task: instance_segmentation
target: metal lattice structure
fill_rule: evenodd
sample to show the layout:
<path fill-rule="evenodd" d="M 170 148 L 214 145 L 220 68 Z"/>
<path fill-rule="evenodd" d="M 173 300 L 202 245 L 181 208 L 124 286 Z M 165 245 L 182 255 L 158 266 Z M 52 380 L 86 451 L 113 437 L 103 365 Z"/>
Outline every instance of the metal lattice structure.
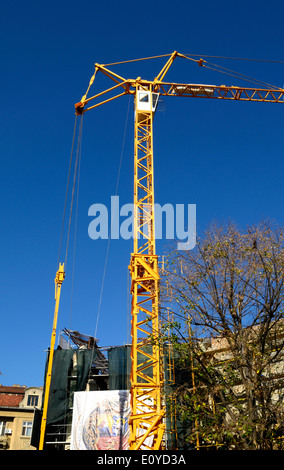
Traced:
<path fill-rule="evenodd" d="M 137 87 L 135 98 L 135 135 L 134 170 L 134 251 L 131 257 L 130 269 L 132 281 L 131 287 L 132 301 L 132 348 L 131 357 L 132 361 L 131 378 L 131 407 L 132 411 L 130 445 L 130 449 L 151 448 L 159 449 L 165 426 L 163 422 L 164 411 L 161 400 L 161 385 L 160 352 L 157 344 L 159 327 L 159 285 L 158 258 L 155 251 L 154 202 L 153 147 L 153 116 L 155 108 L 153 101 L 153 94 L 150 87 Z"/>

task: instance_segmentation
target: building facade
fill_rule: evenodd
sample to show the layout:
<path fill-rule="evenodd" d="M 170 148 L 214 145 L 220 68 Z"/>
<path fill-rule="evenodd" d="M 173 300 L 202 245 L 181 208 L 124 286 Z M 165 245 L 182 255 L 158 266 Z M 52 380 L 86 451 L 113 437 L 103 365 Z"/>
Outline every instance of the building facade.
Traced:
<path fill-rule="evenodd" d="M 0 450 L 36 450 L 36 448 L 31 445 L 31 436 L 35 409 L 41 409 L 42 403 L 43 387 L 29 387 L 17 385 L 9 386 L 0 385 Z"/>

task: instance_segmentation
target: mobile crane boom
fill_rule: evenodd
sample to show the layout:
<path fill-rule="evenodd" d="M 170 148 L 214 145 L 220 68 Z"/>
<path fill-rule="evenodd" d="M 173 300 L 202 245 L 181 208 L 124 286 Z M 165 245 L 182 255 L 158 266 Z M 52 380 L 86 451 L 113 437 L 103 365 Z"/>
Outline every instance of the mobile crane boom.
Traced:
<path fill-rule="evenodd" d="M 131 387 L 130 450 L 161 448 L 165 426 L 164 421 L 165 410 L 161 392 L 162 376 L 158 339 L 159 333 L 159 283 L 158 260 L 155 247 L 154 206 L 153 140 L 153 119 L 159 96 L 168 96 L 283 103 L 284 89 L 268 88 L 250 88 L 233 86 L 172 83 L 164 81 L 165 76 L 176 57 L 188 58 L 174 51 L 156 78 L 152 81 L 144 80 L 139 77 L 135 79 L 126 79 L 111 71 L 105 65 L 95 64 L 95 72 L 90 81 L 87 92 L 75 106 L 76 114 L 79 115 L 126 94 L 133 94 L 135 103 L 134 167 L 134 244 L 129 267 L 131 274 L 132 313 Z M 115 82 L 113 86 L 93 96 L 86 98 L 98 70 Z M 201 59 L 197 63 L 202 67 L 205 62 Z M 106 94 L 112 94 L 107 99 Z"/>

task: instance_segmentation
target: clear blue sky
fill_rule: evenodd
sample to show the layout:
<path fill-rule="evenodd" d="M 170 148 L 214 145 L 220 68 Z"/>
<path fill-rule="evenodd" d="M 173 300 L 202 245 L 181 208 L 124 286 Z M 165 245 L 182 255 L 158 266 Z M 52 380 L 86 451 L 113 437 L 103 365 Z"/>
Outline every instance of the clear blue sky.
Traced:
<path fill-rule="evenodd" d="M 0 8 L 1 62 L 1 168 L 0 172 L 1 218 L 1 291 L 0 300 L 1 322 L 0 384 L 43 385 L 46 350 L 50 343 L 54 305 L 54 283 L 74 121 L 74 105 L 85 92 L 95 63 L 104 63 L 170 53 L 176 49 L 180 53 L 284 61 L 283 1 L 247 1 L 159 2 L 147 5 L 140 2 L 31 0 L 27 2 L 17 1 L 2 2 Z M 257 222 L 263 217 L 271 217 L 283 225 L 283 119 L 284 105 L 167 98 L 163 100 L 155 118 L 155 188 L 156 203 L 196 203 L 199 235 L 212 219 L 225 220 L 230 218 L 243 227 Z M 70 252 L 59 311 L 58 330 L 67 327 L 91 335 L 95 333 L 107 243 L 103 241 L 93 241 L 88 236 L 88 207 L 97 201 L 108 205 L 115 192 L 129 97 L 124 97 L 84 116 L 81 175 L 72 307 L 71 302 L 73 259 L 73 234 L 70 240 Z M 132 248 L 132 241 L 115 240 L 111 241 L 97 333 L 101 346 L 119 345 L 129 341 L 128 306 L 128 265 Z M 284 85 L 284 63 L 208 59 L 223 66 L 277 86 Z M 178 64 L 167 77 L 174 81 L 215 84 L 245 84 L 229 76 L 211 72 L 186 61 Z M 132 202 L 133 180 L 133 110 L 131 104 L 124 148 L 118 193 L 123 203 Z M 115 68 L 122 76 L 154 78 L 163 61 L 150 61 Z M 166 244 L 162 240 L 158 245 L 158 253 L 162 255 Z"/>

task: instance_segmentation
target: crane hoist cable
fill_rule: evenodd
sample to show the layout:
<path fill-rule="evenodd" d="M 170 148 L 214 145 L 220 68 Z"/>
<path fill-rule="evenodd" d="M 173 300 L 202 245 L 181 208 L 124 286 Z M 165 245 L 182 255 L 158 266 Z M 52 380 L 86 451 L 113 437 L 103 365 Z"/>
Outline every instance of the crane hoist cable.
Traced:
<path fill-rule="evenodd" d="M 72 313 L 73 301 L 74 284 L 75 270 L 75 258 L 76 252 L 77 230 L 78 214 L 79 200 L 79 193 L 80 179 L 81 157 L 81 147 L 80 145 L 80 150 L 78 163 L 78 167 L 77 188 L 76 208 L 75 213 L 74 236 L 73 257 L 73 263 L 71 281 L 71 287 L 70 308 L 69 329 L 71 330 Z"/>
<path fill-rule="evenodd" d="M 69 191 L 70 180 L 74 149 L 76 133 L 78 116 L 76 114 L 75 120 L 73 134 L 71 150 L 70 157 L 68 174 L 65 197 L 64 207 L 63 211 L 61 231 L 60 238 L 58 254 L 58 260 L 57 264 L 59 267 L 59 262 L 60 258 L 62 245 L 65 222 L 67 203 Z M 65 269 L 66 267 L 67 257 L 69 241 L 71 225 L 74 197 L 75 188 L 77 175 L 78 163 L 80 157 L 82 136 L 82 132 L 83 120 L 81 120 L 78 139 L 77 146 L 77 150 L 75 166 L 73 181 L 72 196 L 70 208 L 67 239 L 65 257 Z"/>
<path fill-rule="evenodd" d="M 219 56 L 203 54 L 194 54 L 188 53 L 190 54 L 184 54 L 185 56 L 200 57 L 215 58 L 229 60 L 247 61 L 254 62 L 274 63 L 283 64 L 284 62 L 284 61 L 280 60 L 271 60 L 263 59 L 247 58 L 243 58 L 227 56 Z"/>
<path fill-rule="evenodd" d="M 202 61 L 201 65 L 207 68 L 208 69 L 231 76 L 235 77 L 236 78 L 241 78 L 241 79 L 249 82 L 256 83 L 277 89 L 279 89 L 279 87 L 263 81 L 255 79 L 255 78 L 245 75 L 230 69 L 220 66 L 216 64 L 205 61 L 201 59 Z M 208 66 L 207 64 L 211 65 L 212 67 Z M 223 69 L 221 70 L 218 69 Z"/>
<path fill-rule="evenodd" d="M 82 114 L 81 119 L 79 133 L 77 147 L 75 166 L 74 170 L 73 183 L 71 198 L 70 207 L 70 208 L 67 237 L 66 245 L 65 258 L 65 268 L 66 270 L 68 251 L 69 245 L 69 241 L 71 228 L 71 224 L 73 208 L 75 190 L 78 171 L 78 167 L 79 159 L 81 151 L 82 133 L 83 121 L 83 116 Z"/>
<path fill-rule="evenodd" d="M 66 246 L 65 259 L 65 263 L 61 264 L 58 260 L 58 269 L 55 278 L 55 304 L 52 330 L 49 353 L 48 357 L 44 396 L 43 408 L 40 433 L 39 446 L 39 450 L 43 450 L 46 429 L 48 408 L 51 384 L 52 371 L 57 327 L 58 314 L 61 290 L 61 287 L 65 277 L 68 250 L 72 215 L 75 189 L 76 183 L 79 158 L 81 147 L 82 129 L 83 119 L 81 119 L 77 148 L 77 152 L 74 172 L 72 193 L 71 200 Z M 59 254 L 59 258 L 62 244 L 65 216 L 67 203 L 67 199 L 70 179 L 75 137 L 75 134 L 77 119 L 75 121 L 71 152 L 68 175 L 66 194 L 64 206 L 62 226 L 60 239 Z"/>
<path fill-rule="evenodd" d="M 60 238 L 58 256 L 58 260 L 57 264 L 59 267 L 59 263 L 61 251 L 62 242 L 63 238 L 64 224 L 66 211 L 68 194 L 70 178 L 71 170 L 73 155 L 75 139 L 77 123 L 77 119 L 78 117 L 76 114 L 75 119 L 74 127 L 72 143 L 71 150 L 68 175 L 66 188 L 65 199 L 63 214 L 62 221 L 61 233 Z"/>
<path fill-rule="evenodd" d="M 284 63 L 284 61 L 280 60 L 255 59 L 253 58 L 243 58 L 227 56 L 221 56 L 202 54 L 197 54 L 185 53 L 184 56 L 188 58 L 195 57 L 200 57 L 213 58 L 229 60 L 248 61 L 252 62 L 275 63 L 281 64 Z M 135 62 L 150 60 L 158 58 L 170 57 L 172 55 L 170 54 L 163 54 L 165 55 L 160 55 L 147 57 L 143 58 L 131 59 L 117 62 L 109 63 L 105 64 L 105 66 L 110 66 L 130 63 Z"/>
<path fill-rule="evenodd" d="M 101 292 L 100 290 L 99 304 L 98 308 L 96 325 L 94 337 L 97 337 L 97 332 L 100 313 L 102 298 L 104 286 L 106 272 L 109 253 L 110 243 L 110 238 L 111 240 L 110 234 L 109 234 L 106 254 L 103 273 L 102 279 Z M 127 127 L 129 114 L 130 102 L 130 95 L 129 98 L 128 105 L 125 123 L 124 133 L 123 137 L 122 146 L 119 164 L 117 179 L 116 185 L 115 196 L 117 196 L 121 170 L 122 162 L 124 151 Z"/>
<path fill-rule="evenodd" d="M 169 57 L 172 55 L 170 54 L 165 54 L 163 55 L 153 56 L 144 58 L 132 59 L 118 62 L 105 64 L 107 66 L 109 66 L 123 64 L 134 62 L 142 61 L 146 60 L 150 60 L 158 58 Z"/>

